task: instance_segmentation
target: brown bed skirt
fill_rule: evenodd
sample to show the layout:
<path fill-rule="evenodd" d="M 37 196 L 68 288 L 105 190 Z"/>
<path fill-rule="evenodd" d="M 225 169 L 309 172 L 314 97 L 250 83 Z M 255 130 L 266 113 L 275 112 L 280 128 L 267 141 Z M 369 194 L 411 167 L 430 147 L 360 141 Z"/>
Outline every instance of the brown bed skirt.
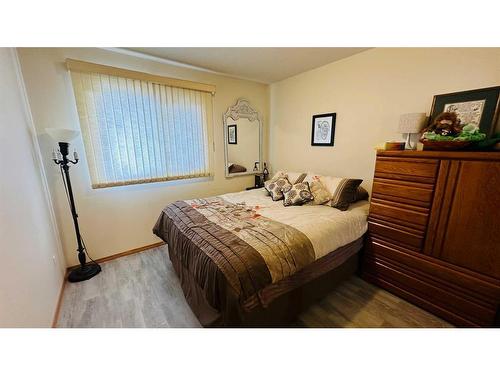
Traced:
<path fill-rule="evenodd" d="M 363 245 L 363 238 L 359 238 L 319 259 L 292 275 L 276 283 L 268 285 L 257 294 L 242 303 L 238 298 L 221 273 L 217 273 L 216 285 L 221 298 L 218 302 L 220 308 L 216 309 L 209 304 L 205 297 L 205 292 L 192 275 L 183 265 L 174 246 L 168 246 L 169 256 L 175 270 L 180 280 L 183 291 L 188 303 L 200 322 L 205 327 L 286 327 L 295 320 L 298 314 L 309 306 L 329 293 L 335 286 L 355 273 L 358 267 L 358 253 Z"/>

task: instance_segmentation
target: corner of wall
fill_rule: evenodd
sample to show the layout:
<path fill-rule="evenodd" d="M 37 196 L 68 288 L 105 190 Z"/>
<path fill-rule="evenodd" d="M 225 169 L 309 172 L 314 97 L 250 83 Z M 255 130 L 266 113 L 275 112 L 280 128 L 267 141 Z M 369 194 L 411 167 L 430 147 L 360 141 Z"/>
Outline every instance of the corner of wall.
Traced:
<path fill-rule="evenodd" d="M 49 211 L 50 222 L 55 242 L 58 245 L 56 251 L 59 267 L 63 276 L 66 272 L 67 264 L 63 251 L 60 233 L 57 223 L 53 202 L 50 192 L 44 167 L 40 147 L 38 142 L 36 129 L 33 118 L 26 88 L 18 55 L 17 49 L 13 48 L 12 51 L 19 89 L 22 94 L 22 99 L 26 120 L 29 125 L 29 131 L 31 136 L 33 148 L 37 164 L 39 169 L 48 211 Z"/>

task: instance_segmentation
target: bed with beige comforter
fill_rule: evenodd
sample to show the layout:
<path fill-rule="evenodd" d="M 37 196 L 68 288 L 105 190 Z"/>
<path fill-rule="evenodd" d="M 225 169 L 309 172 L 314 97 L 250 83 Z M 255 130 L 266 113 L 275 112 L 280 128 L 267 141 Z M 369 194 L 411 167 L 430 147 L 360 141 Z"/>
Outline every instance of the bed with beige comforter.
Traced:
<path fill-rule="evenodd" d="M 367 229 L 368 201 L 362 201 L 352 204 L 346 212 L 327 206 L 293 206 L 285 207 L 281 201 L 273 202 L 263 188 L 207 198 L 173 202 L 163 209 L 153 231 L 168 244 L 170 258 L 179 277 L 186 299 L 203 325 L 237 326 L 241 324 L 245 314 L 257 308 L 264 309 L 281 295 L 340 265 L 361 248 L 361 238 Z"/>

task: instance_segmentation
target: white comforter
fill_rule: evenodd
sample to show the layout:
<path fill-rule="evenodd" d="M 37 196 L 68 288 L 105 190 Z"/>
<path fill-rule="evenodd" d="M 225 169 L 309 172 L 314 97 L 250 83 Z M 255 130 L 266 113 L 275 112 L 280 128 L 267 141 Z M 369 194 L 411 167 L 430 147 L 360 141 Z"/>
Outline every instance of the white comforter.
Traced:
<path fill-rule="evenodd" d="M 367 231 L 367 219 L 369 207 L 368 201 L 360 201 L 351 205 L 347 211 L 341 211 L 329 206 L 317 205 L 291 206 L 287 207 L 283 206 L 283 201 L 272 201 L 264 188 L 221 195 L 224 199 L 232 203 L 244 203 L 249 206 L 258 207 L 257 212 L 261 215 L 291 226 L 305 234 L 311 241 L 317 259 L 361 237 Z"/>

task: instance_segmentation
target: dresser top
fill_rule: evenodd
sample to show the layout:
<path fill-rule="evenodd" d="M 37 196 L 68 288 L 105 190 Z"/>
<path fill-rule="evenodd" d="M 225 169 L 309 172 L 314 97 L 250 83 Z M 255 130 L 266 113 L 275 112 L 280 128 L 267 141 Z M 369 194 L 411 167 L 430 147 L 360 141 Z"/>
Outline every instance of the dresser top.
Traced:
<path fill-rule="evenodd" d="M 377 150 L 377 156 L 382 157 L 414 158 L 423 158 L 446 159 L 454 159 L 477 160 L 485 160 L 500 161 L 500 152 L 498 151 L 481 152 L 471 151 L 419 151 L 415 150 L 393 151 Z"/>

